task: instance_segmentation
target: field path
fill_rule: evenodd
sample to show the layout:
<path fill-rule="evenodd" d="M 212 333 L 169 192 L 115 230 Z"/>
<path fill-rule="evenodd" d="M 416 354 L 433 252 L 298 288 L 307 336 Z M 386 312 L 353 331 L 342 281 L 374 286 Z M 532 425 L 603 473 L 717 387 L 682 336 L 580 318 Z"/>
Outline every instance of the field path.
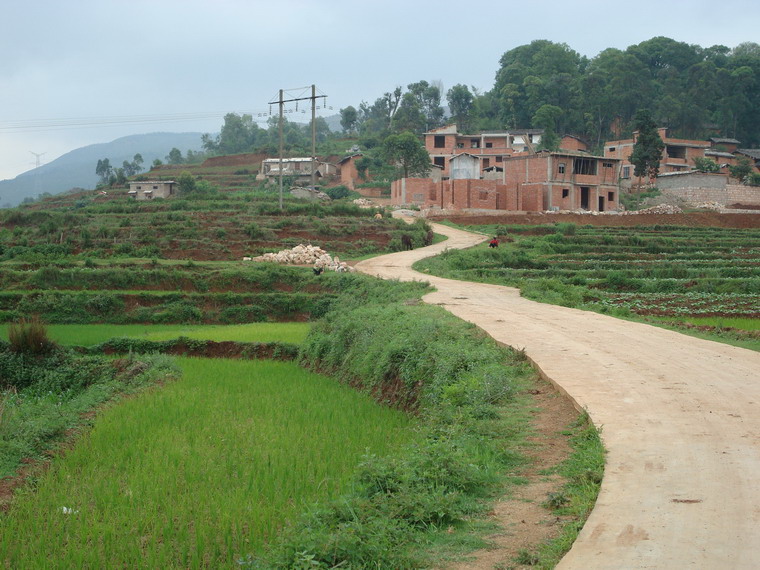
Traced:
<path fill-rule="evenodd" d="M 429 281 L 438 290 L 424 297 L 425 302 L 440 305 L 461 318 L 480 326 L 498 341 L 525 351 L 543 373 L 581 408 L 586 409 L 595 425 L 602 428 L 602 438 L 608 452 L 604 478 L 597 504 L 572 549 L 557 567 L 563 569 L 628 569 L 641 568 L 760 569 L 760 353 L 694 338 L 670 331 L 589 312 L 538 303 L 520 297 L 518 289 L 438 278 L 412 271 L 411 263 L 449 248 L 471 247 L 487 238 L 436 224 L 434 230 L 450 239 L 429 247 L 364 260 L 356 266 L 361 272 L 386 278 Z"/>

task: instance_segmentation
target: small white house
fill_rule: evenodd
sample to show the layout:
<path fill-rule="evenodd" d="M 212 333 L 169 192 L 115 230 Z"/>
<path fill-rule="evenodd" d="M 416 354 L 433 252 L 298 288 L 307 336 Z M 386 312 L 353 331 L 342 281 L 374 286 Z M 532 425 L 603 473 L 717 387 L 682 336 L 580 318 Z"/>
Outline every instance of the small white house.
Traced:
<path fill-rule="evenodd" d="M 138 200 L 149 200 L 155 198 L 167 198 L 177 193 L 177 183 L 172 180 L 170 181 L 135 181 L 129 183 L 129 188 L 128 195 Z"/>

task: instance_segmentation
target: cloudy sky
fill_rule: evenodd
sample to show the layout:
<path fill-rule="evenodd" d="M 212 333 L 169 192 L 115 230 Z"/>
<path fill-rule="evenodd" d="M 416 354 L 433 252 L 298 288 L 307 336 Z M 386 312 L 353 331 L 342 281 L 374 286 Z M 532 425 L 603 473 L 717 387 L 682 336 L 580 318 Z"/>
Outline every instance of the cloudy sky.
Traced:
<path fill-rule="evenodd" d="M 720 44 L 732 47 L 745 41 L 759 41 L 760 17 L 755 0 L 638 0 L 628 3 L 584 0 L 499 1 L 405 0 L 363 2 L 340 0 L 41 0 L 0 0 L 0 179 L 11 178 L 34 167 L 37 152 L 44 164 L 75 148 L 132 134 L 152 132 L 218 132 L 225 112 L 267 113 L 280 88 L 293 89 L 313 84 L 328 97 L 322 115 L 336 114 L 340 108 L 377 99 L 383 92 L 421 80 L 440 81 L 445 90 L 460 82 L 484 90 L 491 89 L 502 53 L 540 38 L 563 43 L 591 58 L 607 47 L 624 48 L 659 35 L 704 47 Z"/>

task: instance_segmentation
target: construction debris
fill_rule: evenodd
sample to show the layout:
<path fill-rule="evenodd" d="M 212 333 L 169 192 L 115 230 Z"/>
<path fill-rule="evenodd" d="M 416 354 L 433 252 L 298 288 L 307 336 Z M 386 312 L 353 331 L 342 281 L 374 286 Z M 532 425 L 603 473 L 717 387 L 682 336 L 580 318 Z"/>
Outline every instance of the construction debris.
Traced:
<path fill-rule="evenodd" d="M 623 213 L 627 215 L 650 214 L 675 214 L 682 213 L 683 210 L 679 207 L 674 205 L 668 204 L 660 204 L 655 206 L 635 211 L 627 211 Z"/>
<path fill-rule="evenodd" d="M 353 200 L 353 203 L 361 207 L 371 207 L 375 206 L 375 205 L 373 201 L 365 198 L 358 198 Z"/>
<path fill-rule="evenodd" d="M 310 265 L 318 269 L 340 272 L 352 272 L 356 270 L 345 262 L 340 261 L 338 257 L 333 257 L 318 246 L 300 244 L 289 250 L 282 250 L 276 253 L 266 253 L 260 256 L 252 258 L 252 261 L 256 261 L 273 262 L 288 265 Z"/>

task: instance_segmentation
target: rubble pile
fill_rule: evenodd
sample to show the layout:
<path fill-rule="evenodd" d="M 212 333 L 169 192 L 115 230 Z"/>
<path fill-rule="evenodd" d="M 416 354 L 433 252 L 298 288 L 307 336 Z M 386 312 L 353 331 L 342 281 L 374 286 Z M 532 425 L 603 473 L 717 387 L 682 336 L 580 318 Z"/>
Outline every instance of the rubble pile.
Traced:
<path fill-rule="evenodd" d="M 318 246 L 300 244 L 288 250 L 282 250 L 276 253 L 268 253 L 252 258 L 252 261 L 256 261 L 273 262 L 288 265 L 312 265 L 316 269 L 341 272 L 351 272 L 356 270 L 345 262 L 340 261 L 338 257 L 333 257 Z"/>
<path fill-rule="evenodd" d="M 715 211 L 720 212 L 726 207 L 722 204 L 717 202 L 704 202 L 700 203 L 694 205 L 695 208 L 700 209 Z"/>
<path fill-rule="evenodd" d="M 370 200 L 366 198 L 358 198 L 353 200 L 353 203 L 361 207 L 373 207 L 374 203 Z"/>
<path fill-rule="evenodd" d="M 682 209 L 677 206 L 669 204 L 660 204 L 655 206 L 635 211 L 627 211 L 623 213 L 627 215 L 650 214 L 675 214 L 682 213 Z"/>

